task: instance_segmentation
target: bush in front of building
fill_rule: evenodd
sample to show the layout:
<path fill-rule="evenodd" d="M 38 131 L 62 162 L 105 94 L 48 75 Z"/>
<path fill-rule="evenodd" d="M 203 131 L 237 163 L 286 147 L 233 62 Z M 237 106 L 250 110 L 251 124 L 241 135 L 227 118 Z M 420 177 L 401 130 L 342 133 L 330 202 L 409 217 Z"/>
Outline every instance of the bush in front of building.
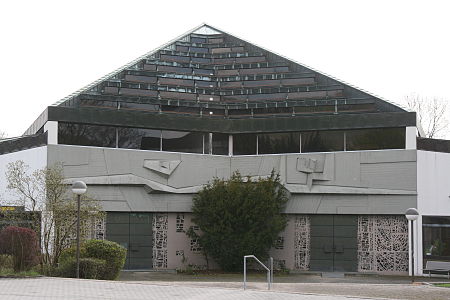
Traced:
<path fill-rule="evenodd" d="M 116 242 L 104 240 L 88 240 L 84 245 L 86 252 L 86 256 L 92 258 L 101 259 L 106 261 L 106 266 L 103 273 L 103 279 L 111 280 L 115 280 L 118 276 L 125 263 L 126 258 L 127 250 Z"/>
<path fill-rule="evenodd" d="M 104 270 L 106 266 L 106 261 L 104 260 L 92 258 L 80 258 L 80 278 L 89 279 L 103 279 Z M 76 278 L 76 258 L 70 257 L 63 261 L 60 266 L 57 270 L 56 273 L 57 276 L 63 277 Z"/>
<path fill-rule="evenodd" d="M 105 240 L 87 240 L 80 248 L 80 278 L 112 280 L 116 279 L 124 265 L 126 257 L 126 249 L 120 245 L 114 242 Z M 60 265 L 56 273 L 58 276 L 67 277 L 75 277 L 76 265 L 76 247 L 71 247 L 62 251 L 60 258 Z M 83 261 L 83 272 L 82 269 L 82 259 Z"/>
<path fill-rule="evenodd" d="M 261 259 L 267 258 L 269 250 L 274 244 L 280 232 L 285 228 L 287 221 L 285 216 L 281 212 L 287 201 L 286 191 L 280 183 L 279 176 L 272 172 L 271 177 L 254 180 L 244 178 L 237 172 L 227 181 L 216 178 L 194 197 L 192 210 L 194 216 L 193 220 L 198 226 L 201 231 L 197 233 L 190 229 L 187 234 L 197 238 L 206 256 L 212 257 L 224 271 L 241 271 L 243 266 L 243 255 L 254 255 Z"/>
<path fill-rule="evenodd" d="M 76 257 L 76 247 L 69 247 L 71 248 L 64 249 L 61 253 L 59 260 L 59 265 L 62 265 L 69 261 L 69 260 L 77 258 Z M 80 258 L 88 257 L 86 255 L 86 251 L 83 244 L 80 247 Z"/>
<path fill-rule="evenodd" d="M 29 270 L 39 263 L 39 245 L 36 232 L 31 229 L 27 228 L 13 226 L 9 226 L 1 230 L 0 235 L 0 253 L 7 254 L 12 256 L 13 266 L 14 272 L 19 272 Z"/>

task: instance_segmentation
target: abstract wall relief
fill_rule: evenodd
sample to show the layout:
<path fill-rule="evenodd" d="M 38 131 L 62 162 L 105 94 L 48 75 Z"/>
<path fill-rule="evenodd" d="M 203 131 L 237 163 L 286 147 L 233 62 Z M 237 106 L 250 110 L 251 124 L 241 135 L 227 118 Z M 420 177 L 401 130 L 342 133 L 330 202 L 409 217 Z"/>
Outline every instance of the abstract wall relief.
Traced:
<path fill-rule="evenodd" d="M 167 261 L 168 255 L 167 244 L 168 222 L 168 213 L 155 213 L 153 217 L 152 232 L 153 230 L 152 250 L 153 248 L 153 269 L 162 269 L 167 268 Z"/>
<path fill-rule="evenodd" d="M 373 272 L 408 272 L 408 225 L 405 216 L 358 216 L 358 272 L 365 272 L 369 271 Z"/>
<path fill-rule="evenodd" d="M 295 225 L 294 232 L 295 236 L 294 241 L 294 268 L 300 270 L 309 270 L 310 254 L 310 220 L 309 216 L 305 215 L 296 215 L 295 218 Z"/>

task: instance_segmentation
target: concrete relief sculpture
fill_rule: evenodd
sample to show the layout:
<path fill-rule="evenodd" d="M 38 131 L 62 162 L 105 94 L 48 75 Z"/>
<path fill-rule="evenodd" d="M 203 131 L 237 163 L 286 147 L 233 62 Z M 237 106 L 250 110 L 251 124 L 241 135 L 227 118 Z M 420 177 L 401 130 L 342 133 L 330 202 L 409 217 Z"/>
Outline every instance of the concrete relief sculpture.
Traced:
<path fill-rule="evenodd" d="M 179 165 L 181 162 L 181 160 L 144 160 L 144 168 L 163 174 L 167 176 L 170 176 L 173 172 Z"/>
<path fill-rule="evenodd" d="M 167 259 L 168 255 L 167 246 L 168 219 L 168 213 L 155 213 L 153 217 L 153 226 L 152 224 L 153 232 L 153 239 L 152 243 L 153 247 L 153 269 L 162 269 L 167 268 Z"/>
<path fill-rule="evenodd" d="M 404 216 L 358 216 L 358 272 L 365 272 L 369 271 L 376 272 L 386 272 L 399 273 L 408 271 L 408 227 L 407 222 Z"/>
<path fill-rule="evenodd" d="M 306 186 L 310 191 L 315 181 L 329 181 L 334 179 L 334 155 L 318 154 L 311 154 L 313 155 L 291 156 L 287 156 L 287 184 L 297 184 Z"/>
<path fill-rule="evenodd" d="M 92 232 L 91 237 L 92 239 L 103 240 L 105 239 L 106 223 L 106 218 L 104 217 L 100 218 L 96 218 L 93 220 L 92 221 Z"/>
<path fill-rule="evenodd" d="M 310 221 L 309 216 L 305 215 L 296 215 L 295 218 L 295 225 L 294 252 L 294 268 L 300 270 L 309 270 L 310 252 Z"/>

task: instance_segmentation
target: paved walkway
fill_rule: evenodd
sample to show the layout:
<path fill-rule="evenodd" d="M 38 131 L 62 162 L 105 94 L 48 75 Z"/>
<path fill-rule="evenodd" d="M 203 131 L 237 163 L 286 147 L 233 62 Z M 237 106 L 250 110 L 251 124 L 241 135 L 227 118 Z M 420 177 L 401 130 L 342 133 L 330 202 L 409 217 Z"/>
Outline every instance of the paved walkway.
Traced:
<path fill-rule="evenodd" d="M 160 300 L 171 299 L 187 299 L 206 300 L 239 299 L 260 300 L 258 299 L 276 300 L 280 299 L 293 300 L 324 300 L 328 299 L 337 300 L 362 299 L 353 297 L 321 295 L 301 294 L 273 291 L 247 290 L 228 288 L 179 285 L 173 282 L 167 285 L 163 285 L 152 283 L 145 283 L 109 281 L 82 280 L 58 278 L 35 278 L 31 279 L 0 279 L 0 299 L 11 300 L 27 300 L 31 299 L 42 300 L 62 299 L 66 300 L 109 299 L 124 299 L 129 300 L 156 299 Z"/>
<path fill-rule="evenodd" d="M 402 276 L 361 276 L 323 277 L 315 275 L 296 274 L 282 275 L 276 274 L 273 289 L 274 291 L 305 294 L 309 293 L 336 296 L 336 295 L 366 298 L 409 299 L 427 300 L 441 299 L 450 300 L 450 288 L 436 287 L 427 283 L 431 282 L 445 282 L 450 283 L 449 279 L 421 277 L 416 278 L 417 284 L 411 284 L 411 278 Z M 227 288 L 242 289 L 242 274 L 205 274 L 191 275 L 175 274 L 159 272 L 121 272 L 120 280 L 131 282 L 138 282 L 142 284 L 174 285 L 181 286 Z M 261 290 L 266 290 L 267 286 L 265 274 L 250 274 L 248 280 L 248 287 L 252 289 Z"/>
<path fill-rule="evenodd" d="M 425 284 L 372 284 L 350 283 L 274 283 L 273 291 L 289 293 L 323 295 L 327 295 L 328 299 L 335 299 L 331 297 L 342 296 L 354 299 L 403 299 L 426 300 L 450 300 L 450 288 L 438 287 Z M 238 289 L 242 288 L 242 283 L 234 282 L 175 282 L 158 282 L 158 284 L 165 285 L 171 285 L 197 287 L 221 287 Z M 250 289 L 257 290 L 267 290 L 267 283 L 252 282 L 247 284 Z"/>

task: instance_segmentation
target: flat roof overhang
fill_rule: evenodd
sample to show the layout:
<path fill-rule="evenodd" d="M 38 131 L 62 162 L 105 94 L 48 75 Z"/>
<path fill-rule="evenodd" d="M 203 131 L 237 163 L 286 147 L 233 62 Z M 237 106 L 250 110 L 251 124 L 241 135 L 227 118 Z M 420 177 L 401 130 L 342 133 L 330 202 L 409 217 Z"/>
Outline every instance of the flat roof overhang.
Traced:
<path fill-rule="evenodd" d="M 416 114 L 412 112 L 351 113 L 343 114 L 321 114 L 286 117 L 264 117 L 240 119 L 233 119 L 214 117 L 202 117 L 177 114 L 155 113 L 136 111 L 108 109 L 84 108 L 49 106 L 36 121 L 33 127 L 38 129 L 47 121 L 55 121 L 99 125 L 133 127 L 185 131 L 191 131 L 236 134 L 241 133 L 255 133 L 324 130 L 358 129 L 371 128 L 403 127 L 416 125 Z"/>

